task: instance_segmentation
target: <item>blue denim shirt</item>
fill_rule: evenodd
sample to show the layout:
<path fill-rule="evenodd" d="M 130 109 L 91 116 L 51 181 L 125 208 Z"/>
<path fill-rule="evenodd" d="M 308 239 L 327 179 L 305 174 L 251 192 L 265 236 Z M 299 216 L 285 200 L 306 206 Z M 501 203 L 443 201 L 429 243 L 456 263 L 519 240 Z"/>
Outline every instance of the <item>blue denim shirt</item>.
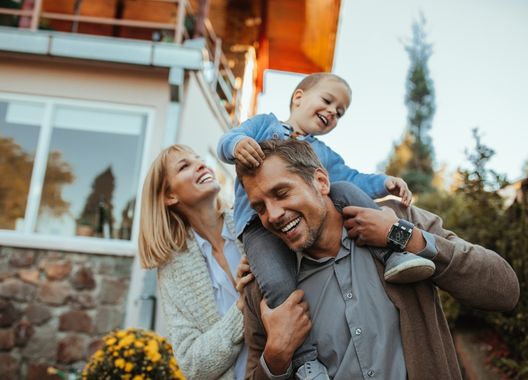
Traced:
<path fill-rule="evenodd" d="M 361 173 L 346 165 L 342 157 L 321 141 L 310 134 L 303 138 L 310 144 L 328 172 L 331 182 L 342 181 L 347 181 L 351 182 L 360 188 L 373 199 L 389 195 L 384 184 L 387 176 L 383 174 L 369 174 Z M 259 142 L 271 139 L 288 139 L 291 131 L 286 127 L 272 114 L 261 114 L 247 120 L 238 127 L 232 129 L 222 136 L 217 147 L 217 155 L 223 162 L 234 164 L 234 149 L 238 142 L 246 137 L 250 137 Z M 234 214 L 236 234 L 240 236 L 246 226 L 256 215 L 250 206 L 246 193 L 237 178 L 235 184 L 235 197 Z"/>

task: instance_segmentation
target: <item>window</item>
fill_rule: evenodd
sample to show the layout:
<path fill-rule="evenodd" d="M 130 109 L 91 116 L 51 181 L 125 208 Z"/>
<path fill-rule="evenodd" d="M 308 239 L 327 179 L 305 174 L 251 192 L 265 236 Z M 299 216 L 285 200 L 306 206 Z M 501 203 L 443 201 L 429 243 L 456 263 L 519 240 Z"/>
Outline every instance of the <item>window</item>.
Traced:
<path fill-rule="evenodd" d="M 136 201 L 139 191 L 139 183 L 150 111 L 133 107 L 52 99 L 25 98 L 13 95 L 0 95 L 0 229 L 9 230 L 21 233 L 63 237 L 84 236 L 112 239 L 130 240 L 135 219 Z"/>

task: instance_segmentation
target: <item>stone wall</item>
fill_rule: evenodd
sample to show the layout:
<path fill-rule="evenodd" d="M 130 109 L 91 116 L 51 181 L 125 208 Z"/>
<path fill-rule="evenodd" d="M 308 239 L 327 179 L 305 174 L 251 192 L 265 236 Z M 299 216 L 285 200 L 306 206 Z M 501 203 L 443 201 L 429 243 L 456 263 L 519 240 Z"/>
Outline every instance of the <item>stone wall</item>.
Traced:
<path fill-rule="evenodd" d="M 54 379 L 58 377 L 45 375 L 47 367 L 52 365 L 62 369 L 75 368 L 82 368 L 86 360 L 101 344 L 101 337 L 113 329 L 122 327 L 126 308 L 126 301 L 132 265 L 132 257 L 110 256 L 4 247 L 0 247 L 0 379 Z"/>

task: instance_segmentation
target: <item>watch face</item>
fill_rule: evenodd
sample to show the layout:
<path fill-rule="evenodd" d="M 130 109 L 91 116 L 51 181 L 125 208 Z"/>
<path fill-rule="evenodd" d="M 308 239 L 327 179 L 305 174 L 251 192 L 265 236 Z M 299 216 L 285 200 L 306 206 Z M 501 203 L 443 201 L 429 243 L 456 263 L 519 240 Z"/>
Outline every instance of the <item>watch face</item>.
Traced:
<path fill-rule="evenodd" d="M 401 244 L 402 243 L 406 241 L 407 234 L 404 232 L 398 229 L 394 235 L 394 239 L 396 242 Z"/>

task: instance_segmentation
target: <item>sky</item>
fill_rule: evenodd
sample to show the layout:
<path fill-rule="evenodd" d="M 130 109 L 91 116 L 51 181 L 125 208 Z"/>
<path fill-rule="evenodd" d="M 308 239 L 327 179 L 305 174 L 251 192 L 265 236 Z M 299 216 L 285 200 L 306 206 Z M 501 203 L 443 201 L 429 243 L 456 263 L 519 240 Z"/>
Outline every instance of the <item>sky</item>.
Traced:
<path fill-rule="evenodd" d="M 465 150 L 474 146 L 471 129 L 478 127 L 482 136 L 482 142 L 495 150 L 496 154 L 489 164 L 490 168 L 507 175 L 511 181 L 521 178 L 523 165 L 528 159 L 528 0 L 446 0 L 442 1 L 424 0 L 342 0 L 333 71 L 349 82 L 353 92 L 351 105 L 335 130 L 321 139 L 342 156 L 350 166 L 363 172 L 375 172 L 381 170 L 380 163 L 386 160 L 394 143 L 399 141 L 406 126 L 407 110 L 404 102 L 406 77 L 410 62 L 401 41 L 411 36 L 411 24 L 423 13 L 427 21 L 428 41 L 433 44 L 433 54 L 429 61 L 429 68 L 436 95 L 436 111 L 430 133 L 434 144 L 436 168 L 446 164 L 448 173 L 459 167 L 467 167 Z M 289 96 L 302 75 L 269 71 L 265 75 L 264 93 L 259 97 L 258 112 L 273 112 L 284 121 L 288 115 Z"/>

